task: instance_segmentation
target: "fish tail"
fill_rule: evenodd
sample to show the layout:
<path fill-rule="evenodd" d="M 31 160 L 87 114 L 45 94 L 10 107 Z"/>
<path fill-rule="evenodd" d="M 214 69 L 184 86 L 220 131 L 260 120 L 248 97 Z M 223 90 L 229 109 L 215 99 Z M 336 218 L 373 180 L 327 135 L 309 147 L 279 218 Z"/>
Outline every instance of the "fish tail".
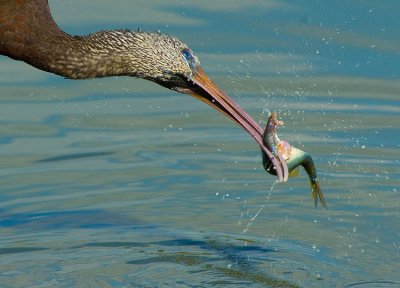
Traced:
<path fill-rule="evenodd" d="M 327 209 L 327 205 L 324 198 L 323 194 L 320 187 L 319 183 L 316 179 L 311 183 L 312 195 L 313 200 L 315 207 L 316 207 L 318 203 L 318 199 L 323 207 L 326 209 Z"/>

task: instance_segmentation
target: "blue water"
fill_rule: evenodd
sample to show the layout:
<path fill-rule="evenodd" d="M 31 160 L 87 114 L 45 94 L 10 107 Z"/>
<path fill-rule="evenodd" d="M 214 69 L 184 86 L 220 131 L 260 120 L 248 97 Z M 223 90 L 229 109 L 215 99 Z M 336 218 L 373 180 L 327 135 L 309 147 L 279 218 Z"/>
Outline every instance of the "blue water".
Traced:
<path fill-rule="evenodd" d="M 281 138 L 310 153 L 313 157 L 329 210 L 313 207 L 307 176 L 304 172 L 281 185 L 263 171 L 259 149 L 252 139 L 231 121 L 195 99 L 163 88 L 146 81 L 124 77 L 74 81 L 39 71 L 23 63 L 0 57 L 0 190 L 0 278 L 2 287 L 361 287 L 399 287 L 400 232 L 400 155 L 399 151 L 400 95 L 399 1 L 360 2 L 356 1 L 250 1 L 246 2 L 118 1 L 102 1 L 49 1 L 55 18 L 63 29 L 73 34 L 83 34 L 102 29 L 127 28 L 161 32 L 175 35 L 188 44 L 198 56 L 207 74 L 258 121 L 265 122 L 269 111 L 278 111 L 285 124 L 278 132 Z"/>

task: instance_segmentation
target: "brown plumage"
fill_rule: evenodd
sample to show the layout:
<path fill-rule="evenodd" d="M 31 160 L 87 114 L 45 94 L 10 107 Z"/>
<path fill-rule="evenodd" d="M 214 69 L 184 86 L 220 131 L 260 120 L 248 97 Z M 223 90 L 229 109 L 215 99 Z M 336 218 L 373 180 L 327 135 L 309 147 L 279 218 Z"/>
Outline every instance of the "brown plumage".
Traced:
<path fill-rule="evenodd" d="M 17 60 L 21 60 L 39 69 L 73 79 L 79 79 L 123 75 L 137 77 L 149 80 L 176 91 L 189 94 L 197 98 L 225 114 L 241 126 L 252 136 L 271 159 L 280 181 L 284 181 L 288 178 L 284 173 L 282 167 L 287 163 L 280 163 L 264 144 L 262 139 L 263 129 L 240 107 L 233 101 L 208 78 L 201 67 L 198 59 L 186 45 L 174 37 L 156 33 L 135 32 L 127 30 L 101 31 L 85 36 L 72 36 L 62 31 L 53 19 L 51 15 L 47 0 L 0 0 L 0 54 L 5 55 Z"/>
<path fill-rule="evenodd" d="M 18 1 L 0 0 L 0 53 L 15 59 L 24 61 L 40 69 L 73 79 L 78 79 L 109 76 L 126 75 L 142 78 L 162 83 L 170 81 L 172 76 L 178 74 L 190 74 L 190 70 L 185 60 L 181 56 L 181 50 L 188 47 L 177 39 L 173 37 L 156 33 L 135 32 L 126 30 L 112 31 L 101 31 L 85 36 L 72 36 L 60 30 L 51 16 L 47 0 Z"/>

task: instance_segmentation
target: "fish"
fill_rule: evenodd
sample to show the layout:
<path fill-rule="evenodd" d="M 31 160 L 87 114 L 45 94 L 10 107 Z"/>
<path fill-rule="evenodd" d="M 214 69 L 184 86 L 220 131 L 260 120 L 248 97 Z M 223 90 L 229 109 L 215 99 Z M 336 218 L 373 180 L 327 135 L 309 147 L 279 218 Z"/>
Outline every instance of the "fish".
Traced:
<path fill-rule="evenodd" d="M 267 123 L 267 126 L 264 132 L 263 137 L 263 142 L 267 149 L 272 152 L 269 156 L 262 148 L 262 155 L 263 159 L 264 167 L 269 173 L 276 176 L 276 171 L 277 167 L 273 166 L 273 160 L 275 157 L 275 163 L 279 163 L 277 164 L 281 166 L 278 169 L 280 168 L 284 175 L 283 182 L 285 182 L 288 180 L 289 172 L 287 165 L 283 165 L 287 163 L 286 162 L 282 154 L 277 149 L 277 145 L 274 145 L 274 143 L 278 143 L 280 141 L 277 135 L 276 131 L 277 127 L 283 125 L 283 122 L 278 120 L 276 113 L 272 113 Z M 268 166 L 264 165 L 268 162 Z M 267 134 L 265 131 L 270 131 Z"/>
<path fill-rule="evenodd" d="M 286 141 L 279 139 L 277 132 L 279 126 L 283 126 L 284 122 L 278 119 L 278 113 L 272 112 L 268 120 L 263 135 L 263 141 L 267 148 L 272 152 L 274 156 L 284 160 L 288 166 L 289 176 L 293 176 L 299 166 L 303 166 L 310 180 L 312 198 L 315 208 L 318 204 L 318 200 L 326 210 L 327 205 L 317 178 L 317 174 L 314 162 L 310 154 L 291 145 Z M 262 151 L 263 168 L 272 175 L 276 175 L 276 172 L 270 159 L 266 153 Z"/>

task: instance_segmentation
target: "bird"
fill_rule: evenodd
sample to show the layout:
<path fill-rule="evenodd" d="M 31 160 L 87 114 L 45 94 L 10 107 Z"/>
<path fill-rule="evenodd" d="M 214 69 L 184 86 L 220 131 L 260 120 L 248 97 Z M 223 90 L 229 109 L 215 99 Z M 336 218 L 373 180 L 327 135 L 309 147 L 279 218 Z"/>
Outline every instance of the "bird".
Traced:
<path fill-rule="evenodd" d="M 273 154 L 263 142 L 263 129 L 248 113 L 237 104 L 210 79 L 204 71 L 198 58 L 188 46 L 176 37 L 160 33 L 128 30 L 127 29 L 98 31 L 88 35 L 73 36 L 61 30 L 53 18 L 49 7 L 48 0 L 0 0 L 0 54 L 26 63 L 41 70 L 62 76 L 71 79 L 85 79 L 114 76 L 128 76 L 150 80 L 166 88 L 193 96 L 221 112 L 238 124 L 253 137 L 270 159 L 279 181 L 284 182 L 288 177 L 286 162 Z"/>

